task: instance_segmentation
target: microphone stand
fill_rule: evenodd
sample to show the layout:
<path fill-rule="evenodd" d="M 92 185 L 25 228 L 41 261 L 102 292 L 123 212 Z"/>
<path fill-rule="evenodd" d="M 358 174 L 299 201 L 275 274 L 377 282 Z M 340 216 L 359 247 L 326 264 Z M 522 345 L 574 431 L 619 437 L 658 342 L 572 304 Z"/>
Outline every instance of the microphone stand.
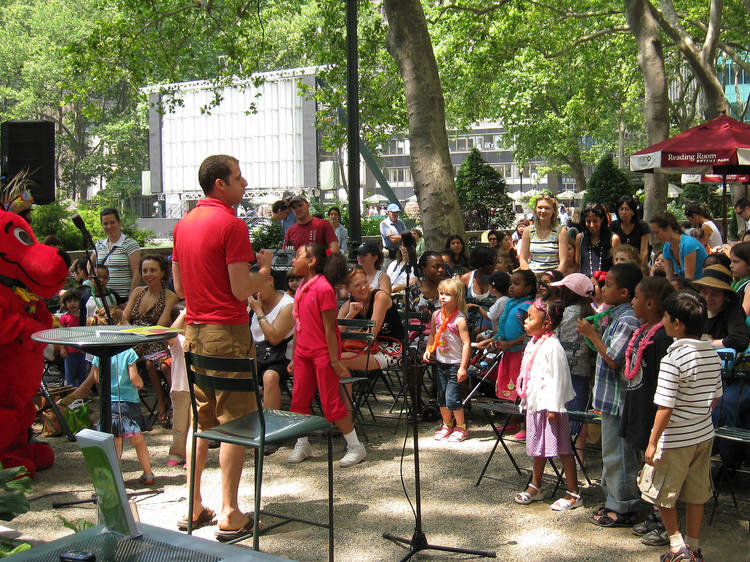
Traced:
<path fill-rule="evenodd" d="M 418 433 L 419 429 L 418 410 L 419 380 L 411 368 L 413 377 L 409 378 L 410 367 L 408 350 L 409 340 L 409 312 L 410 308 L 409 295 L 410 274 L 415 266 L 411 258 L 413 254 L 410 248 L 410 259 L 406 271 L 406 288 L 404 292 L 404 333 L 402 369 L 402 374 L 409 388 L 409 393 L 411 397 L 411 417 L 413 436 L 414 466 L 415 478 L 415 528 L 411 538 L 399 537 L 387 532 L 382 535 L 384 539 L 410 546 L 409 551 L 400 561 L 405 562 L 422 550 L 433 550 L 468 554 L 490 558 L 496 558 L 496 553 L 430 544 L 427 539 L 422 526 L 420 469 Z"/>

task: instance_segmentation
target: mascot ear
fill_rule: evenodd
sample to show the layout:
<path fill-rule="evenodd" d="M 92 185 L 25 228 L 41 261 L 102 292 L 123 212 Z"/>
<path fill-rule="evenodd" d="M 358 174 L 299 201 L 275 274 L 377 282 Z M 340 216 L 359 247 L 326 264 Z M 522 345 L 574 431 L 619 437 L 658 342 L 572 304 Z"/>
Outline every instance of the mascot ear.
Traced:
<path fill-rule="evenodd" d="M 70 261 L 66 253 L 53 247 L 40 244 L 36 239 L 28 223 L 17 214 L 0 210 L 0 267 L 0 275 L 11 280 L 43 298 L 50 298 L 56 295 L 66 280 Z"/>

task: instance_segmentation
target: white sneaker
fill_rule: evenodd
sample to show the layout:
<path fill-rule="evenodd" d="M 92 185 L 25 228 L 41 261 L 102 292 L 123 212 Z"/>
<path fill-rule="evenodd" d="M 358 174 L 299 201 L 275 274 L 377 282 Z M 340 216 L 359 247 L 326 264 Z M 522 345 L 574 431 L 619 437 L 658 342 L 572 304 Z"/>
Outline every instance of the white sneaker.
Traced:
<path fill-rule="evenodd" d="M 297 442 L 293 450 L 288 457 L 286 461 L 288 463 L 299 463 L 303 461 L 312 455 L 312 450 L 311 446 L 308 442 L 304 443 Z"/>
<path fill-rule="evenodd" d="M 362 444 L 352 447 L 347 447 L 346 453 L 340 462 L 340 466 L 346 468 L 357 464 L 364 460 L 367 456 L 367 452 L 364 446 Z"/>

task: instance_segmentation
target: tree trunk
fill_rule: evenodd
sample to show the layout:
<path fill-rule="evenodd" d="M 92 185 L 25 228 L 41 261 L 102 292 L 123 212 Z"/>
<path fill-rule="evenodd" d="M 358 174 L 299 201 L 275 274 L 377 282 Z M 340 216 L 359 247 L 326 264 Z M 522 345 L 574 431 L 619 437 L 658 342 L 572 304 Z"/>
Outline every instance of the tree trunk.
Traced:
<path fill-rule="evenodd" d="M 575 178 L 578 191 L 587 189 L 587 180 L 583 162 L 579 154 L 577 155 L 568 155 L 566 160 L 571 169 L 571 175 Z"/>
<path fill-rule="evenodd" d="M 667 86 L 662 47 L 658 25 L 651 12 L 648 0 L 625 0 L 626 18 L 638 45 L 638 63 L 644 78 L 645 93 L 644 114 L 649 145 L 666 140 L 669 134 Z M 667 193 L 667 177 L 662 173 L 645 174 L 644 183 L 645 196 L 644 215 L 646 219 L 666 209 Z"/>
<path fill-rule="evenodd" d="M 423 221 L 427 248 L 441 248 L 448 236 L 455 233 L 465 236 L 464 226 L 458 203 L 445 123 L 444 97 L 424 13 L 419 0 L 385 0 L 384 5 L 388 26 L 386 47 L 398 65 L 404 83 L 409 122 L 409 132 L 412 175 Z"/>
<path fill-rule="evenodd" d="M 705 120 L 713 119 L 727 110 L 726 100 L 723 88 L 716 74 L 715 59 L 721 24 L 722 0 L 711 0 L 709 22 L 702 47 L 698 47 L 682 25 L 671 0 L 660 0 L 663 16 L 652 8 L 657 22 L 678 48 L 691 69 L 702 90 L 702 112 Z"/>

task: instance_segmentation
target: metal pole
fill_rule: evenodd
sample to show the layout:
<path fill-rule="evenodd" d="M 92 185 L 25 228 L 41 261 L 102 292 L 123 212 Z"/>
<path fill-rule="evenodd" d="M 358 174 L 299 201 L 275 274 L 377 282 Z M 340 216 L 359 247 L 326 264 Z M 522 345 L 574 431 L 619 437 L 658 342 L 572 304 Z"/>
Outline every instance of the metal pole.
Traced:
<path fill-rule="evenodd" d="M 359 142 L 359 115 L 358 92 L 358 50 L 357 23 L 358 19 L 357 0 L 347 0 L 347 8 L 346 12 L 347 26 L 347 119 L 348 185 L 349 212 L 350 222 L 349 234 L 352 247 L 357 246 L 361 241 L 360 191 Z"/>

